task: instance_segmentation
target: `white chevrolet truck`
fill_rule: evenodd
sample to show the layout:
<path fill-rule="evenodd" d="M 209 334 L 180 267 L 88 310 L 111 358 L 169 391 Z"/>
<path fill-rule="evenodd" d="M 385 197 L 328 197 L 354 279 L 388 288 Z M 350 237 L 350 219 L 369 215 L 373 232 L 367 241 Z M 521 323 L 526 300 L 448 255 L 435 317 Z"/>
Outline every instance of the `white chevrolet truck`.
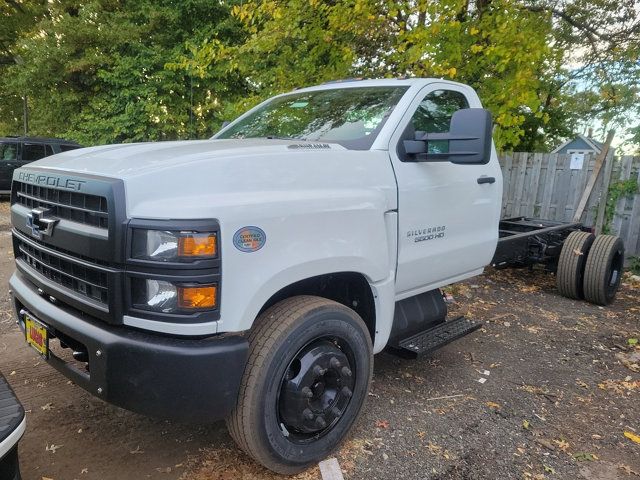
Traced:
<path fill-rule="evenodd" d="M 525 218 L 501 220 L 502 175 L 491 137 L 491 118 L 470 86 L 436 79 L 391 79 L 338 82 L 302 89 L 267 100 L 229 124 L 210 140 L 101 146 L 65 152 L 18 169 L 14 174 L 11 203 L 16 271 L 10 281 L 18 321 L 28 343 L 51 364 L 84 389 L 115 405 L 150 415 L 203 422 L 225 419 L 232 437 L 254 459 L 278 473 L 295 473 L 323 458 L 343 440 L 363 406 L 372 376 L 373 355 L 385 349 L 407 355 L 426 353 L 476 329 L 480 325 L 464 318 L 446 320 L 446 307 L 439 288 L 482 273 L 484 267 L 541 263 L 558 272 L 560 293 L 604 304 L 612 300 L 620 280 L 622 245 L 616 237 L 595 236 L 583 226 Z"/>

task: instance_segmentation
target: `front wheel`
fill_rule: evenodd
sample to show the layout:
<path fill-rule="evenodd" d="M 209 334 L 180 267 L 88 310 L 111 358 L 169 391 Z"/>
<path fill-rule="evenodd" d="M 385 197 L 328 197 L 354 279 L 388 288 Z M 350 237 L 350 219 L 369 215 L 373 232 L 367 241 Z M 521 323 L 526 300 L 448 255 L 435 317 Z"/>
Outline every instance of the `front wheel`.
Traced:
<path fill-rule="evenodd" d="M 295 474 L 323 459 L 337 447 L 347 434 L 358 415 L 367 396 L 372 374 L 373 360 L 371 339 L 365 324 L 356 312 L 336 302 L 313 296 L 296 296 L 277 303 L 258 317 L 249 337 L 249 356 L 236 406 L 226 421 L 231 436 L 244 451 L 267 468 L 281 474 Z"/>

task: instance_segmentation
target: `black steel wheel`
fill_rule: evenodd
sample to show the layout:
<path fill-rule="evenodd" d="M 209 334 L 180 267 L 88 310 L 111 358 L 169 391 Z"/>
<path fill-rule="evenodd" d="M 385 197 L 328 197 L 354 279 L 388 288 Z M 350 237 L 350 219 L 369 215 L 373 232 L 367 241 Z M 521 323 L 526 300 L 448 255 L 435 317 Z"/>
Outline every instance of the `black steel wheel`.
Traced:
<path fill-rule="evenodd" d="M 294 474 L 316 463 L 333 451 L 347 434 L 360 411 L 366 398 L 371 379 L 373 363 L 371 338 L 364 322 L 352 309 L 324 298 L 309 296 L 297 296 L 282 301 L 267 310 L 258 318 L 249 338 L 249 358 L 241 385 L 237 404 L 227 421 L 228 431 L 241 448 L 258 462 L 277 473 Z"/>
<path fill-rule="evenodd" d="M 286 369 L 281 382 L 281 388 L 277 403 L 281 429 L 287 433 L 290 440 L 296 443 L 306 443 L 315 440 L 331 430 L 344 414 L 352 397 L 355 381 L 352 369 L 353 355 L 348 343 L 339 338 L 328 336 L 310 342 L 299 351 Z"/>
<path fill-rule="evenodd" d="M 556 275 L 556 282 L 557 288 L 560 294 L 568 298 L 577 299 L 582 299 L 584 295 L 583 288 L 583 279 L 585 266 L 589 251 L 595 239 L 595 235 L 591 233 L 579 231 L 574 231 L 569 234 L 565 240 L 559 257 Z"/>
<path fill-rule="evenodd" d="M 592 246 L 586 262 L 584 277 L 584 296 L 587 301 L 599 305 L 608 305 L 614 300 L 621 281 L 624 264 L 624 245 L 622 240 L 618 237 L 611 235 L 598 235 L 595 240 Z"/>

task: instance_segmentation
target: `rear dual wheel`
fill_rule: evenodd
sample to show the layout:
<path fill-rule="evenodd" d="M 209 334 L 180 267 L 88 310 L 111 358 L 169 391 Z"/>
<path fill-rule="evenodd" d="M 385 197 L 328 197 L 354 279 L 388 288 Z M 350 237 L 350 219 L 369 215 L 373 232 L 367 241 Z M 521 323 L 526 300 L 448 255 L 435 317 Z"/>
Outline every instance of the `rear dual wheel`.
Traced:
<path fill-rule="evenodd" d="M 599 305 L 608 305 L 613 301 L 620 285 L 624 264 L 624 246 L 622 240 L 618 237 L 611 235 L 598 235 L 592 245 L 586 262 L 584 274 L 584 297 L 587 301 Z"/>
<path fill-rule="evenodd" d="M 624 257 L 624 247 L 621 239 L 611 235 L 601 235 L 595 236 L 589 232 L 574 231 L 566 238 L 559 258 L 556 279 L 558 291 L 565 297 L 576 299 L 584 299 L 589 302 L 599 305 L 609 305 L 614 299 L 620 284 L 623 269 Z"/>
<path fill-rule="evenodd" d="M 347 434 L 356 419 L 367 396 L 372 374 L 373 360 L 371 339 L 364 321 L 351 309 L 327 299 L 311 296 L 297 296 L 282 301 L 267 310 L 258 317 L 249 337 L 249 356 L 236 407 L 226 421 L 231 436 L 244 451 L 267 468 L 282 474 L 294 474 L 320 461 L 335 449 Z"/>
<path fill-rule="evenodd" d="M 558 262 L 558 266 L 556 274 L 556 280 L 557 288 L 560 294 L 568 298 L 576 299 L 580 299 L 584 298 L 583 282 L 585 267 L 590 249 L 596 237 L 591 233 L 579 231 L 573 231 L 567 237 L 563 245 Z"/>

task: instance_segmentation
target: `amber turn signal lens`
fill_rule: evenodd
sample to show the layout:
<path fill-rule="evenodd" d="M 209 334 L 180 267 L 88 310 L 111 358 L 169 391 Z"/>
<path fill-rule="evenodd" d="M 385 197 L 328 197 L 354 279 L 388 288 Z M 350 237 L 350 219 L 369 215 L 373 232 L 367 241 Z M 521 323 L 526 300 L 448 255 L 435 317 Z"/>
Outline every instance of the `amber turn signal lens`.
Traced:
<path fill-rule="evenodd" d="M 179 237 L 178 250 L 178 255 L 182 257 L 214 257 L 217 252 L 217 239 L 215 234 L 189 234 L 191 235 Z"/>
<path fill-rule="evenodd" d="M 178 287 L 178 307 L 184 309 L 191 309 L 214 308 L 216 304 L 217 285 L 210 285 L 212 286 L 192 287 Z"/>

